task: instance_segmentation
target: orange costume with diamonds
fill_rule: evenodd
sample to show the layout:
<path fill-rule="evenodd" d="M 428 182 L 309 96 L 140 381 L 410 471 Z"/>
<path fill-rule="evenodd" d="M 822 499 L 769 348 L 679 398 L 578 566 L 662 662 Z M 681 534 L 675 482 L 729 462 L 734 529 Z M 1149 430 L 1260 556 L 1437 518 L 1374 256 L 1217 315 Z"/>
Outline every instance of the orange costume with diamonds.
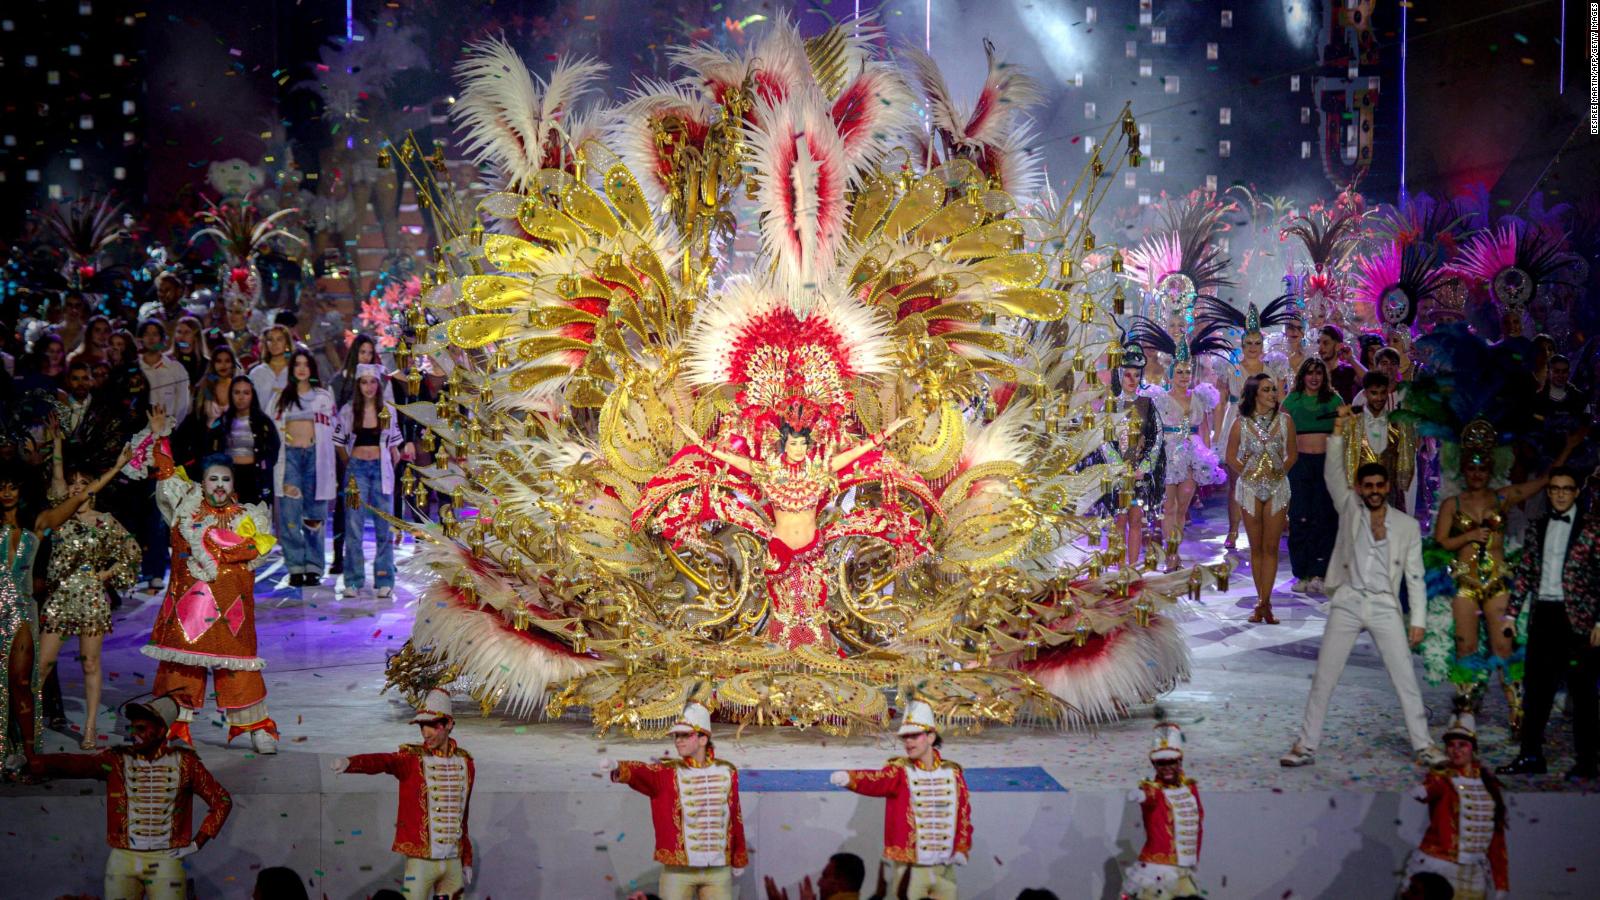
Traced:
<path fill-rule="evenodd" d="M 266 663 L 258 656 L 254 617 L 254 563 L 271 545 L 269 512 L 258 504 L 213 507 L 202 497 L 203 490 L 174 465 L 166 438 L 147 434 L 135 440 L 135 456 L 128 469 L 136 473 L 153 466 L 157 475 L 157 505 L 171 526 L 172 565 L 169 585 L 143 653 L 159 661 L 153 690 L 159 695 L 172 694 L 184 711 L 172 729 L 173 738 L 189 742 L 188 721 L 203 704 L 208 670 L 214 682 L 217 704 L 230 725 L 228 740 L 242 733 L 263 730 L 276 737 L 278 727 L 267 714 L 265 684 L 261 672 Z"/>
<path fill-rule="evenodd" d="M 848 770 L 848 789 L 859 794 L 886 798 L 883 857 L 889 861 L 924 866 L 946 864 L 955 854 L 970 855 L 973 836 L 969 793 L 960 765 L 944 760 L 935 750 L 933 766 L 925 768 L 904 757 L 894 758 L 880 770 Z"/>
<path fill-rule="evenodd" d="M 618 762 L 612 778 L 649 797 L 655 836 L 654 859 L 665 865 L 702 868 L 723 867 L 744 868 L 748 863 L 736 768 L 731 764 L 713 757 L 700 767 L 687 758 L 654 764 L 627 760 Z"/>

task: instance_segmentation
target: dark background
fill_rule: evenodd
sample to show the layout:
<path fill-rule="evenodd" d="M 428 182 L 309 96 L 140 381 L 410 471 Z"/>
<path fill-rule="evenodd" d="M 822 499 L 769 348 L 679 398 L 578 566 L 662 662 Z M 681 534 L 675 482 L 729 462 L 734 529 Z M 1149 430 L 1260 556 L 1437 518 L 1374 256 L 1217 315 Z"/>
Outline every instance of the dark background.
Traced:
<path fill-rule="evenodd" d="M 1037 111 L 1039 147 L 1054 185 L 1069 184 L 1086 161 L 1083 140 L 1100 136 L 1126 100 L 1151 131 L 1145 147 L 1152 163 L 1136 172 L 1133 187 L 1118 183 L 1110 203 L 1127 208 L 1165 192 L 1187 192 L 1215 175 L 1219 189 L 1237 183 L 1309 203 L 1360 173 L 1359 189 L 1376 201 L 1394 200 L 1400 190 L 1401 13 L 1408 12 L 1406 186 L 1411 192 L 1457 193 L 1482 184 L 1504 210 L 1516 209 L 1537 188 L 1552 202 L 1584 202 L 1596 194 L 1597 140 L 1586 133 L 1588 6 L 1568 3 L 1565 94 L 1558 93 L 1561 3 L 1556 0 L 1417 0 L 1405 11 L 1398 2 L 1355 1 L 1366 29 L 1334 32 L 1327 23 L 1350 15 L 1313 0 L 1186 2 L 1003 0 L 934 0 L 930 42 L 960 100 L 970 98 L 982 77 L 984 36 L 1043 82 L 1049 100 Z M 331 139 L 313 95 L 295 87 L 309 77 L 318 48 L 345 35 L 346 0 L 227 0 L 223 2 L 136 2 L 132 0 L 10 0 L 0 13 L 0 234 L 9 234 L 57 188 L 62 198 L 106 190 L 153 214 L 189 206 L 210 162 L 236 157 L 271 168 L 286 164 L 285 137 L 300 167 L 315 172 L 318 150 Z M 611 64 L 614 85 L 667 72 L 662 47 L 699 39 L 731 48 L 759 36 L 760 22 L 739 28 L 745 17 L 789 11 L 810 35 L 859 8 L 877 14 L 892 43 L 924 43 L 924 0 L 771 2 L 441 2 L 437 0 L 355 0 L 355 18 L 373 24 L 383 17 L 422 28 L 432 70 L 414 73 L 404 88 L 420 107 L 442 112 L 452 66 L 464 41 L 503 30 L 538 73 L 548 71 L 558 54 L 596 55 Z M 1359 48 L 1357 85 L 1377 82 L 1366 172 L 1323 157 L 1325 138 L 1340 131 L 1340 89 L 1316 96 L 1316 78 L 1345 79 L 1353 42 Z M 1152 27 L 1166 28 L 1166 44 L 1152 43 Z M 1164 93 L 1164 78 L 1176 75 L 1180 91 Z M 1221 107 L 1231 108 L 1232 124 L 1219 124 Z M 1220 140 L 1232 141 L 1231 156 L 1219 156 Z M 1233 12 L 1233 27 L 1221 27 L 1222 11 Z M 1209 42 L 1218 44 L 1218 59 L 1205 58 Z"/>

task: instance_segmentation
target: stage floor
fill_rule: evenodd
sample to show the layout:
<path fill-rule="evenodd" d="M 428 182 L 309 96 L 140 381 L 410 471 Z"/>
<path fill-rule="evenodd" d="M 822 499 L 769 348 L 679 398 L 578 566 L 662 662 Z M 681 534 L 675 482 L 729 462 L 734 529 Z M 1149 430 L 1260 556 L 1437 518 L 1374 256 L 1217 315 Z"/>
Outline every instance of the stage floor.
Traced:
<path fill-rule="evenodd" d="M 1341 797 L 1371 795 L 1385 821 L 1417 817 L 1394 799 L 1418 783 L 1392 691 L 1371 643 L 1361 639 L 1337 690 L 1316 766 L 1282 769 L 1276 759 L 1291 744 L 1303 709 L 1325 616 L 1324 599 L 1291 594 L 1286 552 L 1274 606 L 1282 625 L 1246 625 L 1253 599 L 1242 537 L 1228 593 L 1208 592 L 1174 612 L 1193 648 L 1193 678 L 1158 701 L 1167 716 L 1183 724 L 1188 745 L 1186 767 L 1208 795 L 1234 794 L 1278 804 L 1296 793 L 1324 809 Z M 356 869 L 382 872 L 390 826 L 391 780 L 331 775 L 328 763 L 347 754 L 388 749 L 417 737 L 406 707 L 394 694 L 380 695 L 386 654 L 405 642 L 416 609 L 414 588 L 402 582 L 391 599 L 340 598 L 333 580 L 317 589 L 289 589 L 280 561 L 273 560 L 259 572 L 257 624 L 272 711 L 284 738 L 277 758 L 259 757 L 241 740 L 225 747 L 226 730 L 214 711 L 198 717 L 193 730 L 204 761 L 236 797 L 255 795 L 256 807 L 296 798 L 323 803 L 325 837 L 329 804 L 359 794 L 374 858 Z M 456 737 L 479 760 L 479 794 L 531 797 L 557 792 L 568 812 L 592 797 L 589 812 L 571 814 L 581 822 L 617 803 L 638 830 L 630 844 L 647 838 L 642 800 L 600 778 L 595 767 L 602 758 L 639 758 L 671 751 L 669 741 L 597 740 L 587 723 L 480 718 L 467 701 L 458 701 Z M 988 789 L 1048 803 L 1052 795 L 1077 793 L 1078 817 L 1087 798 L 1098 797 L 1123 820 L 1121 794 L 1149 772 L 1146 754 L 1155 707 L 1141 707 L 1130 719 L 1091 730 L 1063 732 L 1007 727 L 946 740 L 946 755 L 970 768 L 987 769 Z M 886 737 L 842 738 L 793 729 L 750 729 L 739 739 L 726 732 L 718 740 L 718 752 L 776 792 L 826 792 L 817 771 L 876 765 L 897 750 Z M 106 709 L 147 690 L 156 664 L 140 654 L 160 598 L 138 594 L 125 601 L 105 650 Z M 1183 547 L 1184 559 L 1210 563 L 1224 559 L 1219 497 L 1200 516 Z M 87 781 L 37 786 L 0 788 L 0 804 L 16 811 L 18 800 L 73 797 L 72 809 L 91 810 L 99 798 Z M 1516 754 L 1506 737 L 1504 701 L 1493 691 L 1480 724 L 1484 759 L 1494 765 Z M 1581 793 L 1592 788 L 1553 777 L 1512 780 L 1513 792 Z M 1559 711 L 1550 730 L 1553 771 L 1570 766 L 1569 727 Z M 82 721 L 81 675 L 70 660 L 61 675 L 70 718 Z M 1423 687 L 1435 734 L 1449 715 L 1451 689 Z M 104 849 L 92 839 L 70 855 L 96 872 Z M 111 712 L 101 711 L 102 744 L 121 741 Z M 75 750 L 74 734 L 48 733 L 47 750 Z M 1590 797 L 1561 800 L 1569 814 L 1596 809 Z M 1534 851 L 1527 828 L 1512 838 L 1518 856 Z M 97 834 L 98 813 L 87 829 L 54 827 L 61 833 Z M 631 870 L 636 875 L 650 868 L 647 851 Z M 1596 885 L 1593 872 L 1579 876 L 1585 891 Z M 1241 896 L 1211 883 L 1211 896 Z M 1221 826 L 1207 821 L 1208 848 Z M 1138 827 L 1110 822 L 1111 835 Z M 488 804 L 474 804 L 475 830 L 479 817 Z M 590 842 L 605 840 L 601 823 Z M 828 803 L 822 793 L 805 801 Z M 1103 890 L 1115 883 L 1108 869 Z"/>

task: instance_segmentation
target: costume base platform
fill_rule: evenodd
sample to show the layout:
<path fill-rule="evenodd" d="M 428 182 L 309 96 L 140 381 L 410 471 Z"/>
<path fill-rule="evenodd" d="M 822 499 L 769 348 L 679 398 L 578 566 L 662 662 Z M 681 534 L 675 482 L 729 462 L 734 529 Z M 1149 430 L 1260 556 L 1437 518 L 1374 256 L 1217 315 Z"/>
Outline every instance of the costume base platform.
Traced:
<path fill-rule="evenodd" d="M 1235 572 L 1229 594 L 1210 592 L 1176 612 L 1194 652 L 1193 678 L 1159 701 L 1160 712 L 1186 728 L 1188 774 L 1198 780 L 1207 815 L 1199 882 L 1211 898 L 1388 897 L 1424 827 L 1424 806 L 1404 796 L 1418 781 L 1387 675 L 1369 642 L 1361 639 L 1335 695 L 1316 766 L 1283 770 L 1276 760 L 1291 744 L 1304 706 L 1323 622 L 1322 599 L 1290 594 L 1285 553 L 1275 627 L 1245 624 L 1253 600 L 1247 571 Z M 218 840 L 188 860 L 198 898 L 247 897 L 260 867 L 288 864 L 312 881 L 312 897 L 359 898 L 400 883 L 401 859 L 390 852 L 396 785 L 386 776 L 334 775 L 328 766 L 339 757 L 417 740 L 409 709 L 394 695 L 382 695 L 384 653 L 403 644 L 416 611 L 413 591 L 403 582 L 392 599 L 341 599 L 332 589 L 273 587 L 287 578 L 276 560 L 263 569 L 257 619 L 272 712 L 284 735 L 278 756 L 258 757 L 242 738 L 225 747 L 226 728 L 213 710 L 198 716 L 193 728 L 202 758 L 234 796 L 234 814 Z M 479 864 L 471 898 L 616 898 L 654 886 L 657 874 L 646 799 L 596 772 L 602 758 L 646 758 L 671 751 L 670 741 L 597 740 L 587 723 L 483 719 L 468 702 L 458 702 L 456 737 L 478 760 L 480 775 L 469 818 Z M 1143 842 L 1142 826 L 1126 792 L 1151 771 L 1146 756 L 1156 706 L 1143 706 L 1126 720 L 1090 731 L 1059 732 L 1005 728 L 946 739 L 946 756 L 965 765 L 973 791 L 974 853 L 959 875 L 964 897 L 1010 900 L 1025 886 L 1049 887 L 1062 897 L 1116 898 L 1122 869 Z M 881 846 L 882 802 L 831 789 L 825 776 L 835 768 L 877 766 L 900 750 L 886 737 L 831 738 L 813 731 L 722 728 L 716 751 L 740 767 L 752 865 L 738 883 L 740 898 L 764 898 L 764 875 L 786 886 L 819 872 L 831 853 L 846 849 L 868 860 L 868 895 Z M 105 850 L 103 787 L 87 780 L 0 788 L 0 857 L 8 896 L 99 895 Z M 1550 730 L 1551 777 L 1508 779 L 1510 867 L 1514 897 L 1600 897 L 1600 864 L 1591 853 L 1600 797 L 1557 777 L 1571 763 L 1568 722 L 1558 711 Z M 147 690 L 156 665 L 138 653 L 159 601 L 141 594 L 122 607 L 106 652 L 106 700 L 113 705 Z M 1516 755 L 1506 736 L 1504 701 L 1493 690 L 1480 722 L 1483 759 L 1493 765 Z M 1220 560 L 1222 530 L 1208 517 L 1184 545 L 1185 560 Z M 1423 688 L 1436 735 L 1450 714 L 1450 688 Z M 64 653 L 69 715 L 81 722 L 81 687 L 76 665 Z M 75 749 L 77 737 L 50 732 L 47 750 Z M 102 733 L 122 727 L 106 712 Z"/>

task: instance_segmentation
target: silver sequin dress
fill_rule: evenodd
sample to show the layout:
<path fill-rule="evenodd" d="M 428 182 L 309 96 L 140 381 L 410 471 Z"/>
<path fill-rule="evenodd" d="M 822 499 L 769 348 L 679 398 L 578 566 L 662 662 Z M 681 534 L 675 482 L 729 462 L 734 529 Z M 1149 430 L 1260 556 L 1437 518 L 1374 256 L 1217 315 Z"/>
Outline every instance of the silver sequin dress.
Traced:
<path fill-rule="evenodd" d="M 55 530 L 47 572 L 51 592 L 41 616 L 43 632 L 66 636 L 90 636 L 108 634 L 111 630 L 111 608 L 107 594 L 107 587 L 122 591 L 132 588 L 141 560 L 139 547 L 130 534 L 109 514 L 100 514 L 99 524 L 89 524 L 75 516 Z M 94 573 L 108 570 L 114 572 L 111 579 L 102 583 Z"/>
<path fill-rule="evenodd" d="M 1254 501 L 1258 500 L 1268 504 L 1268 512 L 1274 514 L 1286 508 L 1290 497 L 1290 487 L 1284 464 L 1287 452 L 1287 415 L 1275 414 L 1265 420 L 1258 416 L 1239 418 L 1239 458 L 1243 463 L 1242 472 L 1236 481 L 1235 498 L 1245 510 L 1254 510 Z"/>

